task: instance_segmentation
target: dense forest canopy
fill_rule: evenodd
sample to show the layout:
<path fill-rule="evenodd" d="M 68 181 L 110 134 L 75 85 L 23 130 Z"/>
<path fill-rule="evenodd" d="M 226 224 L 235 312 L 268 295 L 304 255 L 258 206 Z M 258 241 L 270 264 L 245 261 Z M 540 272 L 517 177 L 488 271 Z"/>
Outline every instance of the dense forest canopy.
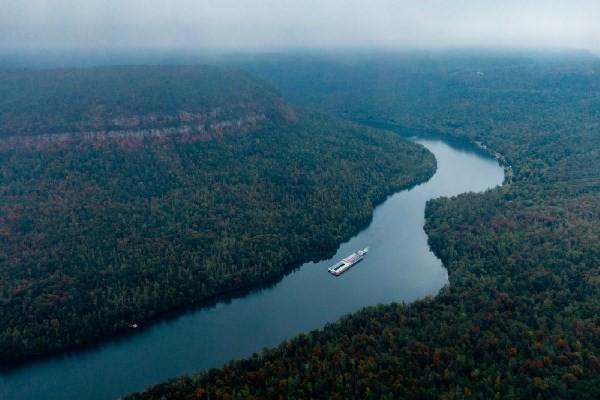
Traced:
<path fill-rule="evenodd" d="M 369 308 L 318 331 L 302 335 L 255 356 L 196 376 L 178 378 L 131 398 L 181 399 L 186 398 L 335 398 L 388 399 L 397 398 L 460 399 L 464 398 L 595 399 L 600 398 L 600 60 L 590 57 L 563 55 L 527 57 L 523 55 L 453 56 L 447 54 L 428 57 L 383 56 L 355 59 L 265 60 L 246 64 L 255 73 L 269 78 L 292 100 L 350 118 L 429 130 L 475 142 L 501 154 L 514 169 L 514 182 L 488 192 L 433 200 L 426 208 L 426 227 L 430 245 L 448 269 L 450 284 L 438 296 L 408 305 L 392 304 Z"/>
<path fill-rule="evenodd" d="M 435 170 L 435 157 L 424 148 L 395 136 L 314 113 L 293 110 L 269 87 L 238 72 L 202 67 L 120 67 L 103 69 L 0 72 L 3 92 L 11 87 L 9 96 L 2 98 L 0 130 L 0 360 L 3 364 L 60 351 L 93 341 L 190 304 L 197 304 L 213 296 L 275 280 L 300 263 L 326 256 L 370 221 L 374 206 L 391 193 L 428 179 Z M 112 123 L 129 117 L 133 124 Z M 187 117 L 199 112 L 199 119 Z"/>
<path fill-rule="evenodd" d="M 271 115 L 280 113 L 285 106 L 274 89 L 235 69 L 217 68 L 206 66 L 123 66 L 109 67 L 37 70 L 17 69 L 3 69 L 0 74 L 0 136 L 76 133 L 167 127 L 186 125 L 193 127 L 208 120 L 237 118 L 250 111 Z"/>

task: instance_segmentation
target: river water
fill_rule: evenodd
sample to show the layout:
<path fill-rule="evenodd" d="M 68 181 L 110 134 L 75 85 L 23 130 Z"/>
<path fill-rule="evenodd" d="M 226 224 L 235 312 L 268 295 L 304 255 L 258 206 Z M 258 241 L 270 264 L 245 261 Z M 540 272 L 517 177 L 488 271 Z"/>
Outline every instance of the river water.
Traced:
<path fill-rule="evenodd" d="M 496 161 L 466 146 L 433 138 L 412 138 L 428 148 L 436 157 L 439 169 L 430 180 L 409 190 L 396 193 L 375 209 L 372 224 L 340 247 L 332 259 L 316 263 L 306 263 L 274 285 L 182 314 L 175 318 L 159 322 L 130 336 L 106 342 L 99 346 L 0 372 L 0 400 L 55 399 L 113 399 L 175 376 L 222 365 L 228 360 L 247 356 L 266 347 L 273 346 L 299 333 L 319 328 L 363 307 L 380 303 L 407 302 L 435 294 L 447 283 L 447 271 L 429 249 L 423 228 L 425 202 L 432 198 L 486 190 L 502 183 L 503 171 Z M 325 271 L 330 265 L 353 252 L 367 246 L 371 249 L 364 260 L 339 277 L 333 277 Z"/>

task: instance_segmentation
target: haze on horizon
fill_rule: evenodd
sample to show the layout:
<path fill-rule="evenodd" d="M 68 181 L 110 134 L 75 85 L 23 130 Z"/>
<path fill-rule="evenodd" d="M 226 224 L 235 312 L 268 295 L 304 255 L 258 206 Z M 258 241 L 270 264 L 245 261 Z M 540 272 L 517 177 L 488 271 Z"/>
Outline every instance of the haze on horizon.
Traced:
<path fill-rule="evenodd" d="M 206 51 L 268 51 L 286 49 L 326 49 L 373 48 L 382 49 L 468 47 L 534 47 L 546 48 L 567 47 L 600 52 L 600 1 L 572 0 L 458 0 L 454 1 L 434 0 L 407 1 L 403 0 L 193 0 L 90 0 L 83 2 L 71 0 L 0 0 L 3 4 L 0 19 L 0 51 L 71 50 L 117 50 L 130 49 Z"/>

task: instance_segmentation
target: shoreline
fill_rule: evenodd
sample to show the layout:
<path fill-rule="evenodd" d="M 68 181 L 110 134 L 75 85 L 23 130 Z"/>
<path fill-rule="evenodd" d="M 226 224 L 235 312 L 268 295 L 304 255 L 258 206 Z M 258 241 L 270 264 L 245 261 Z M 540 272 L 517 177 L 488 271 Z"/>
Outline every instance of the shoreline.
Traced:
<path fill-rule="evenodd" d="M 142 332 L 162 322 L 170 321 L 187 314 L 196 312 L 203 309 L 210 309 L 223 302 L 227 303 L 235 299 L 242 298 L 254 293 L 271 288 L 306 263 L 323 261 L 333 256 L 341 244 L 346 242 L 368 228 L 372 221 L 375 209 L 382 204 L 390 197 L 402 191 L 409 190 L 430 180 L 437 171 L 437 160 L 435 169 L 429 173 L 425 179 L 416 179 L 386 195 L 373 199 L 372 203 L 373 207 L 368 218 L 353 226 L 335 247 L 311 254 L 307 258 L 292 262 L 278 271 L 275 271 L 262 280 L 251 282 L 224 290 L 197 301 L 190 302 L 181 306 L 157 312 L 150 318 L 131 321 L 131 325 L 127 325 L 107 335 L 100 336 L 84 341 L 79 344 L 43 354 L 4 360 L 0 361 L 0 376 L 7 375 L 42 362 L 62 359 L 99 348 L 114 343 L 125 341 L 136 336 L 136 332 Z M 422 146 L 405 138 L 401 138 L 416 145 Z M 137 327 L 133 329 L 132 325 L 136 323 Z"/>

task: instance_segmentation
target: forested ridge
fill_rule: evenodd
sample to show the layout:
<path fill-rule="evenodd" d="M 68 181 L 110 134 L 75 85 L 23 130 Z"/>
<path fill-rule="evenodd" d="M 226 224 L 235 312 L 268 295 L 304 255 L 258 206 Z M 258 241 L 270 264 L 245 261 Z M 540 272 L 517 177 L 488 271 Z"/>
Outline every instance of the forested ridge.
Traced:
<path fill-rule="evenodd" d="M 131 397 L 138 399 L 334 398 L 505 399 L 600 399 L 600 62 L 595 58 L 572 54 L 540 56 L 494 54 L 486 56 L 386 56 L 342 61 L 331 59 L 286 64 L 283 60 L 249 65 L 254 73 L 268 75 L 289 98 L 349 117 L 430 131 L 478 142 L 503 155 L 515 172 L 512 183 L 484 193 L 432 200 L 426 205 L 426 229 L 431 247 L 449 270 L 449 285 L 436 296 L 409 305 L 393 304 L 368 308 L 317 331 L 298 336 L 273 349 L 195 376 L 178 378 Z"/>
<path fill-rule="evenodd" d="M 0 197 L 0 361 L 5 365 L 75 347 L 146 322 L 161 314 L 204 301 L 216 295 L 272 281 L 303 262 L 330 255 L 340 243 L 369 223 L 374 206 L 393 192 L 430 178 L 435 169 L 435 159 L 425 148 L 384 133 L 311 112 L 297 111 L 285 104 L 273 89 L 240 73 L 204 67 L 121 67 L 115 68 L 66 71 L 19 71 L 16 78 L 2 73 L 2 89 L 13 84 L 12 99 L 2 98 L 0 125 Z M 32 89 L 19 87 L 44 81 L 48 75 L 59 77 L 37 97 Z M 232 120 L 237 121 L 249 110 L 265 117 L 248 124 L 222 124 Z M 71 118 L 70 107 L 96 115 L 95 120 Z M 215 110 L 209 122 L 188 119 L 187 114 L 206 115 Z M 131 99 L 141 105 L 121 110 L 118 105 Z M 227 107 L 243 98 L 244 108 L 234 110 Z M 120 118 L 132 118 L 129 124 L 114 124 Z M 143 134 L 125 133 L 133 127 Z M 42 130 L 50 120 L 51 132 Z M 35 108 L 42 101 L 48 108 Z M 79 97 L 70 97 L 75 87 Z M 21 109 L 13 104 L 29 104 Z M 150 90 L 152 98 L 143 98 Z"/>
<path fill-rule="evenodd" d="M 235 69 L 201 66 L 129 66 L 38 70 L 20 69 L 2 69 L 0 75 L 0 138 L 11 136 L 28 136 L 74 133 L 80 137 L 83 133 L 169 128 L 185 125 L 190 129 L 197 129 L 207 122 L 236 119 L 248 112 L 263 113 L 269 115 L 278 113 L 286 106 L 273 88 Z"/>

